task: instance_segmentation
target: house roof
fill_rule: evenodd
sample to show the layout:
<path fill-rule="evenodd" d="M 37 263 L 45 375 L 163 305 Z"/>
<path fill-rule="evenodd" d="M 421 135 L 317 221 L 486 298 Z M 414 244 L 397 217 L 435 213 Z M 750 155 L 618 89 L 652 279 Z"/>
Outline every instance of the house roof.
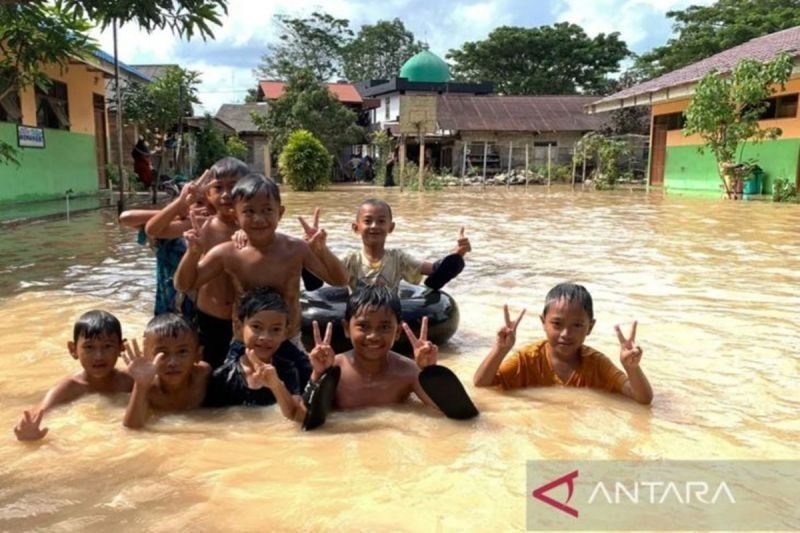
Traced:
<path fill-rule="evenodd" d="M 330 91 L 338 100 L 344 104 L 362 104 L 363 100 L 357 89 L 353 84 L 345 83 L 324 83 Z M 275 100 L 282 96 L 285 89 L 286 83 L 282 81 L 264 80 L 258 82 L 260 91 L 266 100 Z"/>
<path fill-rule="evenodd" d="M 216 117 L 235 129 L 237 133 L 258 133 L 258 129 L 252 118 L 252 112 L 266 115 L 267 103 L 245 103 L 243 104 L 223 104 L 217 112 Z"/>
<path fill-rule="evenodd" d="M 762 61 L 768 61 L 784 51 L 796 58 L 800 55 L 800 26 L 798 26 L 756 38 L 692 64 L 595 101 L 589 107 L 590 112 L 596 112 L 640 105 L 647 105 L 661 101 L 672 100 L 691 96 L 693 85 L 711 71 L 730 72 L 740 60 L 747 58 Z"/>
<path fill-rule="evenodd" d="M 493 83 L 486 82 L 482 83 L 446 82 L 416 82 L 400 77 L 396 77 L 390 80 L 372 80 L 360 82 L 354 85 L 364 98 L 373 97 L 379 97 L 386 94 L 402 93 L 404 91 L 425 92 L 442 94 L 446 93 L 479 94 L 491 94 L 494 88 Z"/>
<path fill-rule="evenodd" d="M 132 79 L 136 79 L 136 81 L 148 82 L 148 83 L 152 81 L 151 77 L 137 69 L 136 67 L 128 65 L 119 60 L 119 68 L 122 73 Z M 114 70 L 114 56 L 98 49 L 91 53 L 93 56 L 101 61 L 102 70 L 108 74 L 113 76 Z"/>
<path fill-rule="evenodd" d="M 160 78 L 165 72 L 168 68 L 173 67 L 177 67 L 180 65 L 174 64 L 144 64 L 142 65 L 132 65 L 132 67 L 136 69 L 145 75 L 154 80 Z"/>
<path fill-rule="evenodd" d="M 210 117 L 213 125 L 225 136 L 231 136 L 236 133 L 235 129 L 229 124 L 217 117 Z M 184 117 L 184 123 L 187 127 L 195 129 L 202 129 L 205 127 L 207 118 L 203 116 Z"/>
<path fill-rule="evenodd" d="M 554 131 L 591 131 L 600 129 L 606 123 L 607 117 L 603 115 L 587 115 L 583 107 L 597 98 L 590 96 L 470 96 L 448 94 L 437 96 L 437 120 L 440 129 L 464 131 L 504 131 L 527 132 Z"/>

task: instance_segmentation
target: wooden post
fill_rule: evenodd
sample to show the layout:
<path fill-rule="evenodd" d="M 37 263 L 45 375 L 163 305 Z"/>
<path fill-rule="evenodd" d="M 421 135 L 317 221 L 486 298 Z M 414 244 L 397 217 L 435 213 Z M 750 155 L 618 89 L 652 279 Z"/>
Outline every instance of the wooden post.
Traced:
<path fill-rule="evenodd" d="M 462 169 L 461 170 L 461 187 L 463 188 L 465 180 L 466 165 L 467 157 L 467 150 L 468 150 L 466 141 L 463 145 Z"/>
<path fill-rule="evenodd" d="M 507 189 L 510 188 L 510 182 L 512 166 L 513 150 L 513 141 L 509 141 L 509 155 L 508 168 L 507 172 L 508 176 L 506 181 L 507 185 Z"/>
<path fill-rule="evenodd" d="M 482 187 L 486 188 L 485 187 L 486 175 L 487 166 L 488 146 L 488 141 L 484 141 L 483 167 L 482 176 Z"/>
<path fill-rule="evenodd" d="M 419 159 L 418 182 L 418 191 L 421 192 L 424 190 L 424 176 L 425 154 L 425 147 L 424 134 L 419 133 L 419 144 L 420 148 Z"/>
<path fill-rule="evenodd" d="M 552 144 L 548 143 L 547 148 L 547 166 L 548 184 L 547 182 L 548 188 L 551 184 L 551 145 Z"/>
<path fill-rule="evenodd" d="M 583 152 L 582 173 L 582 189 L 585 185 L 586 177 L 586 148 L 585 143 L 584 141 L 583 148 Z"/>
<path fill-rule="evenodd" d="M 406 157 L 406 138 L 405 134 L 400 136 L 399 157 L 399 172 L 398 176 L 399 180 L 400 190 L 402 193 L 404 186 L 404 176 Z"/>
<path fill-rule="evenodd" d="M 528 187 L 529 171 L 529 146 L 526 142 L 525 149 L 525 183 L 526 191 Z"/>
<path fill-rule="evenodd" d="M 264 154 L 263 154 L 265 170 L 265 176 L 272 178 L 272 169 L 271 146 L 271 141 L 268 141 L 264 149 Z"/>
<path fill-rule="evenodd" d="M 574 147 L 573 146 L 572 163 L 572 185 L 574 188 L 576 176 L 576 163 L 574 151 Z"/>

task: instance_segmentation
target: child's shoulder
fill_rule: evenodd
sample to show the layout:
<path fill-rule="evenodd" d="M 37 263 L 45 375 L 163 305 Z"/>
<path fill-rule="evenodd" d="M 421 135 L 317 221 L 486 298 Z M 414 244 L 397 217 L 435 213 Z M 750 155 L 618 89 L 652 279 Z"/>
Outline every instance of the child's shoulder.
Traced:
<path fill-rule="evenodd" d="M 134 380 L 126 371 L 114 369 L 113 382 L 113 388 L 115 392 L 131 392 L 133 386 Z"/>
<path fill-rule="evenodd" d="M 393 351 L 391 351 L 387 354 L 387 358 L 389 365 L 389 370 L 399 375 L 406 375 L 414 377 L 421 371 L 415 360 Z"/>

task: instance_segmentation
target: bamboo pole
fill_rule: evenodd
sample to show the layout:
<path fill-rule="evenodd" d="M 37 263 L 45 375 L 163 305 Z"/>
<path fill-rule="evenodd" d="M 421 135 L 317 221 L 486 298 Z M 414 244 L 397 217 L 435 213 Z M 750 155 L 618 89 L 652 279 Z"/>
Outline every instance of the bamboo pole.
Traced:
<path fill-rule="evenodd" d="M 549 188 L 551 184 L 551 144 L 548 143 L 547 148 L 547 170 L 548 182 L 547 184 Z"/>
<path fill-rule="evenodd" d="M 528 187 L 529 173 L 529 146 L 526 142 L 525 149 L 525 182 L 526 192 Z"/>
<path fill-rule="evenodd" d="M 586 175 L 586 150 L 585 141 L 583 144 L 583 148 L 582 175 L 582 188 L 585 187 Z"/>
<path fill-rule="evenodd" d="M 419 143 L 420 149 L 419 158 L 418 181 L 418 191 L 421 192 L 424 190 L 424 176 L 425 154 L 425 145 L 424 134 L 419 133 Z"/>
<path fill-rule="evenodd" d="M 467 153 L 468 148 L 467 147 L 467 143 L 465 142 L 464 141 L 463 146 L 462 166 L 461 173 L 461 187 L 463 188 L 464 186 L 466 169 Z"/>
<path fill-rule="evenodd" d="M 482 176 L 482 188 L 485 188 L 486 176 L 487 167 L 488 145 L 488 141 L 484 141 L 483 167 Z"/>
<path fill-rule="evenodd" d="M 400 191 L 402 192 L 404 188 L 404 176 L 406 157 L 406 136 L 401 134 L 400 138 L 399 159 L 399 179 Z"/>
<path fill-rule="evenodd" d="M 508 190 L 510 187 L 510 183 L 512 167 L 513 149 L 513 141 L 509 141 L 508 165 L 506 184 Z"/>
<path fill-rule="evenodd" d="M 127 185 L 127 177 L 123 169 L 123 147 L 122 114 L 123 110 L 119 74 L 118 41 L 117 32 L 117 21 L 115 17 L 112 21 L 114 62 L 114 72 L 116 99 L 116 115 L 115 119 L 117 132 L 118 156 L 117 166 L 118 168 L 119 190 L 119 196 L 117 206 L 119 215 L 124 209 L 124 190 Z"/>

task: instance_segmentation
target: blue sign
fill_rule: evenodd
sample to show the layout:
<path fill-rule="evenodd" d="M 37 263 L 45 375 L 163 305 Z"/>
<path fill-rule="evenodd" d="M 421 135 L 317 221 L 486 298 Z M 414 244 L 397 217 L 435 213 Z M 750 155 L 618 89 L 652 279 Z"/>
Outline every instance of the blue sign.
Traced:
<path fill-rule="evenodd" d="M 41 128 L 17 125 L 18 139 L 18 143 L 19 147 L 34 148 L 45 148 L 45 141 L 44 130 Z"/>

